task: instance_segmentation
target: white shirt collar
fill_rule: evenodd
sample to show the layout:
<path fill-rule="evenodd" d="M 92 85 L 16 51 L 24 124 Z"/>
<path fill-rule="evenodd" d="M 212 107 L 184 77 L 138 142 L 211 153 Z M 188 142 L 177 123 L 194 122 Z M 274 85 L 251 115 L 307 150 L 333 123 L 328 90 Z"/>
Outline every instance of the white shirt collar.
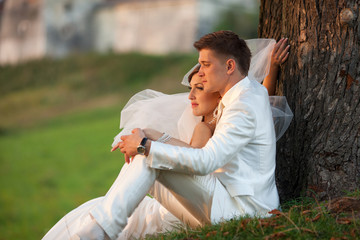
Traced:
<path fill-rule="evenodd" d="M 226 106 L 232 102 L 236 99 L 237 99 L 242 90 L 247 87 L 250 83 L 250 81 L 248 77 L 247 76 L 241 80 L 229 89 L 222 98 L 222 100 L 221 101 L 224 106 Z"/>

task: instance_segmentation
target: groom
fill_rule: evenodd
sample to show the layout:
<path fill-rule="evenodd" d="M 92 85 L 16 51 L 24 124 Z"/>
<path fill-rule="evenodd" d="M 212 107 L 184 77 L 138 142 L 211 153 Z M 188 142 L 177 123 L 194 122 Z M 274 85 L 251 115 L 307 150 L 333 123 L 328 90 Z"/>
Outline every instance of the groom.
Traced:
<path fill-rule="evenodd" d="M 173 146 L 154 141 L 148 140 L 141 129 L 134 129 L 132 135 L 123 136 L 120 148 L 125 155 L 127 162 L 132 156 L 132 162 L 125 167 L 120 174 L 121 181 L 107 193 L 102 203 L 94 208 L 91 212 L 93 221 L 76 235 L 81 239 L 116 239 L 127 223 L 127 219 L 145 196 L 153 185 L 157 181 L 167 188 L 181 205 L 198 221 L 202 224 L 214 223 L 238 215 L 255 215 L 264 216 L 271 210 L 278 207 L 279 201 L 275 181 L 275 151 L 276 143 L 272 117 L 267 91 L 263 86 L 247 77 L 250 65 L 251 53 L 244 40 L 240 39 L 235 33 L 228 31 L 220 31 L 203 36 L 199 41 L 194 43 L 195 48 L 199 51 L 199 62 L 201 66 L 199 73 L 204 85 L 204 90 L 208 92 L 219 92 L 222 97 L 219 107 L 219 117 L 214 134 L 204 148 L 197 149 Z M 176 212 L 176 207 L 159 193 L 155 198 L 171 212 Z"/>

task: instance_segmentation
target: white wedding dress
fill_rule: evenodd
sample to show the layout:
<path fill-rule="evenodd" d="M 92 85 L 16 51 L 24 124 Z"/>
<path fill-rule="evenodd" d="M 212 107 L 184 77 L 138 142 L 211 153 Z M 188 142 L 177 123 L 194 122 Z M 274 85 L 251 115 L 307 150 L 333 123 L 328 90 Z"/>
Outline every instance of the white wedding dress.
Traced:
<path fill-rule="evenodd" d="M 166 132 L 173 137 L 189 143 L 191 139 L 194 127 L 202 119 L 193 115 L 188 97 L 188 93 L 184 93 L 169 95 L 156 91 L 147 89 L 136 94 L 131 98 L 121 112 L 120 125 L 121 132 L 114 139 L 113 146 L 119 142 L 121 136 L 129 134 L 133 128 L 152 128 L 162 132 Z M 118 239 L 132 239 L 143 238 L 148 234 L 154 234 L 172 230 L 185 225 L 153 198 L 145 197 L 128 220 L 128 224 L 121 234 Z M 60 240 L 68 239 L 91 220 L 89 216 L 89 212 L 94 206 L 102 201 L 103 197 L 99 197 L 85 203 L 67 214 L 55 225 L 50 230 L 43 239 L 47 240 L 62 239 Z M 272 50 L 276 42 L 270 39 L 255 39 L 246 41 L 252 53 L 251 65 L 248 77 L 261 82 L 268 73 L 270 66 L 270 58 Z M 277 140 L 282 136 L 288 127 L 292 119 L 293 115 L 286 101 L 286 98 L 281 96 L 271 96 L 270 98 Z M 187 85 L 187 77 L 191 70 L 184 77 L 182 84 Z M 112 186 L 117 186 L 118 177 Z"/>

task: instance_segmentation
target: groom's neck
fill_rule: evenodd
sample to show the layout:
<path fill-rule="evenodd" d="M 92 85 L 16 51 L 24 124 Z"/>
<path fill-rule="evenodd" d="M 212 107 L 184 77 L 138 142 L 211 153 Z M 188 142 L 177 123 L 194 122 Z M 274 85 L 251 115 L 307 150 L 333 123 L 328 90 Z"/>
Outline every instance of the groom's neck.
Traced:
<path fill-rule="evenodd" d="M 239 76 L 231 76 L 228 81 L 228 82 L 225 87 L 223 91 L 221 92 L 219 92 L 222 98 L 225 95 L 228 90 L 229 90 L 235 85 L 246 77 L 247 76 L 241 75 Z"/>

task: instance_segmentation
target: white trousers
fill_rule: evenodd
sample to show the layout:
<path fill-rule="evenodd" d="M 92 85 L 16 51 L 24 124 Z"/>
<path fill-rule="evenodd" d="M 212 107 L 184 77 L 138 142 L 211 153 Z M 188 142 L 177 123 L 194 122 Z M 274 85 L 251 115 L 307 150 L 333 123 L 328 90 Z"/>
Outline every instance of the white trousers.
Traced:
<path fill-rule="evenodd" d="M 124 165 L 117 179 L 100 203 L 95 206 L 90 212 L 97 222 L 105 231 L 111 239 L 117 239 L 127 224 L 128 219 L 140 203 L 149 191 L 157 201 L 170 212 L 184 223 L 192 227 L 216 222 L 242 213 L 239 209 L 237 202 L 231 197 L 221 183 L 213 175 L 201 176 L 190 175 L 164 170 L 154 169 L 147 166 L 145 157 L 137 155 L 133 160 L 131 164 Z M 132 217 L 132 221 L 138 221 Z"/>

